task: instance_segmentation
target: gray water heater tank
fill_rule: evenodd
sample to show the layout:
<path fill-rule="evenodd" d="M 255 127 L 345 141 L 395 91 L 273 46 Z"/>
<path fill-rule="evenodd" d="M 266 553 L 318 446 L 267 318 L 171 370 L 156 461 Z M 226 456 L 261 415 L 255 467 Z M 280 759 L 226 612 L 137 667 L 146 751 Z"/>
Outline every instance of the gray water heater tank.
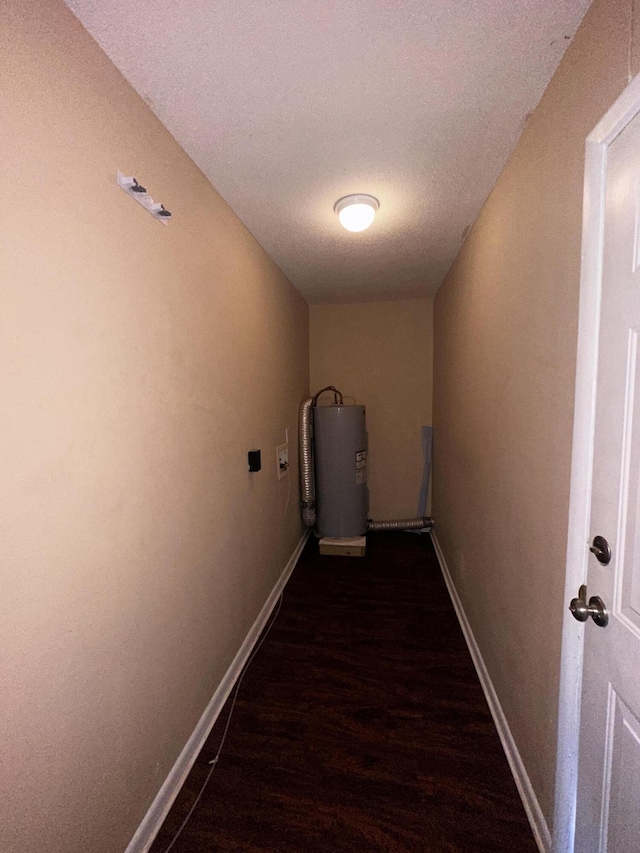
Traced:
<path fill-rule="evenodd" d="M 358 405 L 314 406 L 313 414 L 315 481 L 317 512 L 317 531 L 321 536 L 336 537 L 354 537 L 366 534 L 369 506 L 369 496 L 367 482 L 367 460 L 368 450 L 365 420 L 365 407 Z"/>

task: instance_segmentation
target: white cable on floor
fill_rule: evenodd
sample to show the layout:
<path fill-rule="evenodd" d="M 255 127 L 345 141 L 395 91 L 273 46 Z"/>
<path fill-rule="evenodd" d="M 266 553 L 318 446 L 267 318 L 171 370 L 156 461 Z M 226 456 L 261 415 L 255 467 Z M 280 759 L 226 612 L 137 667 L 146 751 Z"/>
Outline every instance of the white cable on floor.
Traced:
<path fill-rule="evenodd" d="M 278 601 L 275 614 L 272 614 L 268 625 L 244 666 L 234 688 L 232 701 L 223 733 L 216 755 L 209 763 L 211 766 L 196 798 L 185 818 L 165 851 L 167 853 L 172 849 L 195 810 L 202 796 L 216 766 L 224 745 L 237 699 L 238 693 L 244 677 L 251 663 L 267 637 L 281 609 L 283 598 L 283 592 L 281 592 Z M 283 513 L 280 524 L 280 528 L 276 545 L 274 560 L 277 559 L 283 533 L 291 492 L 291 481 L 289 477 L 287 496 Z"/>
<path fill-rule="evenodd" d="M 276 611 L 272 618 L 270 623 L 245 665 L 234 689 L 232 703 L 228 715 L 222 739 L 215 757 L 209 763 L 211 766 L 198 794 L 187 815 L 164 853 L 169 853 L 185 827 L 198 804 L 216 766 L 226 739 L 231 719 L 236 702 L 240 686 L 249 666 L 269 633 L 279 613 L 283 598 L 283 592 L 279 597 Z"/>

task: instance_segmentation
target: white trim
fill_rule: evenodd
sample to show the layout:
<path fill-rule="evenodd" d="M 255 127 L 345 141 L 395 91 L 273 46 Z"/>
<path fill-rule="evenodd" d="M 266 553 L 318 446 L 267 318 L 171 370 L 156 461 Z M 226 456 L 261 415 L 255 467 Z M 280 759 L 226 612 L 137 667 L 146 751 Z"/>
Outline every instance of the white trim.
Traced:
<path fill-rule="evenodd" d="M 587 545 L 590 533 L 590 509 L 595 421 L 595 409 L 602 274 L 602 256 L 607 148 L 628 123 L 640 112 L 640 74 L 629 85 L 586 139 L 583 209 L 582 254 L 571 479 L 564 602 L 568 603 L 587 576 Z M 578 778 L 578 757 L 584 626 L 574 620 L 564 606 L 560 681 L 553 848 L 554 853 L 574 853 L 576 799 Z"/>
<path fill-rule="evenodd" d="M 431 536 L 443 576 L 485 696 L 516 785 L 519 793 L 535 839 L 541 853 L 548 853 L 551 849 L 551 837 L 548 827 L 519 752 L 485 663 L 451 576 L 443 553 L 436 535 L 432 530 Z"/>
<path fill-rule="evenodd" d="M 311 531 L 307 529 L 304 533 L 227 671 L 221 681 L 204 712 L 126 849 L 125 853 L 147 853 L 192 767 L 232 689 L 262 632 L 280 595 L 293 571 Z"/>

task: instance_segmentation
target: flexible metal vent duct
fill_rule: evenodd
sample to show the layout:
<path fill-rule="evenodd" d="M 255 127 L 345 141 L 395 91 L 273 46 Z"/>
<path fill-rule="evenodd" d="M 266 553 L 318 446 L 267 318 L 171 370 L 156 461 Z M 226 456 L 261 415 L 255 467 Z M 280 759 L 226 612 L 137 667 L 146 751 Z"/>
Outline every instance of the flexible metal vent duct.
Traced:
<path fill-rule="evenodd" d="M 312 435 L 311 427 L 312 409 L 314 398 L 310 397 L 302 402 L 299 412 L 299 446 L 301 489 L 301 504 L 303 521 L 307 527 L 314 527 L 316 523 L 316 509 L 313 476 Z"/>
<path fill-rule="evenodd" d="M 327 391 L 333 391 L 336 396 L 336 401 L 343 402 L 343 395 L 333 386 L 327 386 L 313 396 L 306 399 L 301 403 L 299 411 L 299 448 L 301 491 L 301 505 L 303 521 L 307 527 L 315 527 L 317 518 L 316 509 L 313 460 L 312 410 L 321 394 Z"/>
<path fill-rule="evenodd" d="M 371 519 L 368 523 L 368 531 L 373 532 L 398 531 L 406 530 L 429 529 L 433 528 L 433 521 L 431 517 L 419 517 L 419 518 L 399 520 L 395 521 L 373 521 Z"/>

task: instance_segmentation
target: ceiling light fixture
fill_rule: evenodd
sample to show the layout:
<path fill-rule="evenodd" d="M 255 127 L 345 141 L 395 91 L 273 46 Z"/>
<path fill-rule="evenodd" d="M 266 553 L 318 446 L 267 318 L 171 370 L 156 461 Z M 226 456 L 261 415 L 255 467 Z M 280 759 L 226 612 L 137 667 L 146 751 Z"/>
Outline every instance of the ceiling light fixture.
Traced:
<path fill-rule="evenodd" d="M 358 232 L 366 230 L 372 223 L 379 208 L 379 202 L 375 197 L 365 194 L 354 194 L 342 198 L 337 201 L 334 206 L 334 210 L 337 214 L 342 225 L 346 229 L 352 232 Z"/>

